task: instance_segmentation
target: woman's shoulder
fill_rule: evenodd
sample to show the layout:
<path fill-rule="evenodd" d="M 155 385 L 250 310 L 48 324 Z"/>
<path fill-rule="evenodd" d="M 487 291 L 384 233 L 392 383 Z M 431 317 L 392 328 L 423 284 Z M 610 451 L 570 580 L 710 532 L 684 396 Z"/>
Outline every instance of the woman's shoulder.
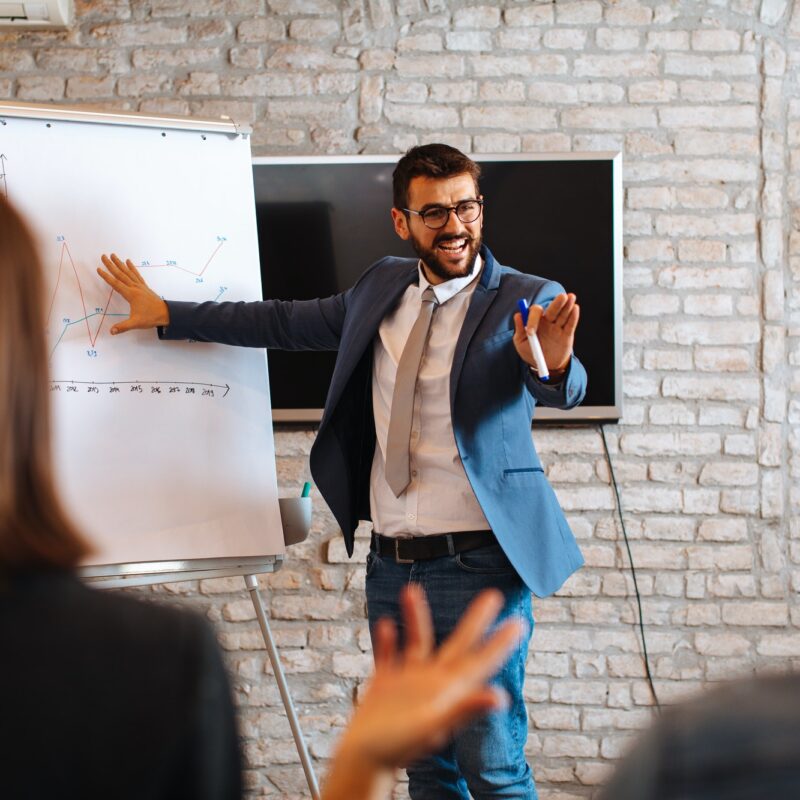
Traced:
<path fill-rule="evenodd" d="M 26 627 L 33 632 L 51 628 L 70 638 L 75 646 L 133 658 L 146 657 L 155 651 L 164 659 L 185 659 L 188 651 L 197 651 L 214 643 L 214 635 L 207 621 L 194 611 L 179 609 L 116 590 L 94 588 L 68 572 L 44 572 L 15 577 L 3 604 L 3 592 L 0 588 L 0 607 L 6 605 L 5 623 L 21 629 Z"/>

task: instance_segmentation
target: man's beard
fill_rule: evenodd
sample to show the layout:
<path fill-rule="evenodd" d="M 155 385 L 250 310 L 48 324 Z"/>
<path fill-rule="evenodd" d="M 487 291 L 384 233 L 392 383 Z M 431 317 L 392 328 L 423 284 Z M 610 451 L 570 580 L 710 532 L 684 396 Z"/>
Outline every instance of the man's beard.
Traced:
<path fill-rule="evenodd" d="M 431 249 L 425 248 L 412 232 L 410 239 L 413 248 L 426 267 L 436 276 L 443 281 L 465 276 L 470 274 L 474 266 L 482 241 L 481 236 L 474 238 L 466 234 L 455 235 L 451 234 L 442 234 L 435 239 Z M 453 266 L 447 263 L 446 257 L 436 249 L 441 243 L 461 239 L 466 239 L 464 250 L 466 260 L 463 267 Z"/>

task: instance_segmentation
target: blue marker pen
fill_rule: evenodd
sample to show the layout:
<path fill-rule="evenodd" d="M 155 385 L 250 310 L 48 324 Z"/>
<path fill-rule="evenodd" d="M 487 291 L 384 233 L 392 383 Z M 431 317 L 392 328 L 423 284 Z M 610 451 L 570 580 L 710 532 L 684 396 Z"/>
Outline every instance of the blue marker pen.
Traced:
<path fill-rule="evenodd" d="M 549 380 L 549 373 L 541 346 L 535 331 L 526 331 L 528 340 L 537 368 L 539 379 L 545 382 Z M 527 327 L 529 312 L 529 307 L 528 303 L 525 299 L 521 299 L 517 302 L 521 314 L 523 326 Z"/>

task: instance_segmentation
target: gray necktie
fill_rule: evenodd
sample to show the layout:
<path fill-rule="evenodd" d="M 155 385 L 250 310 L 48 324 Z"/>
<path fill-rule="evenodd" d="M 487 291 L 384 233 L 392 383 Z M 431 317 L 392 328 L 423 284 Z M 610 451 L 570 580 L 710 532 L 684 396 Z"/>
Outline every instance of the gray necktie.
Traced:
<path fill-rule="evenodd" d="M 387 482 L 397 498 L 404 492 L 410 481 L 409 450 L 415 391 L 419 367 L 426 343 L 434 309 L 437 303 L 433 289 L 430 285 L 423 292 L 420 313 L 410 333 L 402 353 L 398 366 L 393 394 L 387 441 L 385 474 Z"/>

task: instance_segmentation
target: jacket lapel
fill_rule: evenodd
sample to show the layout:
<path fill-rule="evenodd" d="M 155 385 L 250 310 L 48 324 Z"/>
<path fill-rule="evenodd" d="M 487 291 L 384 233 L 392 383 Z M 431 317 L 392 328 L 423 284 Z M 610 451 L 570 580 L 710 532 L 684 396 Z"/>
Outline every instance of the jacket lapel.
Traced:
<path fill-rule="evenodd" d="M 487 247 L 482 246 L 480 251 L 484 264 L 480 280 L 474 292 L 456 344 L 450 376 L 450 395 L 451 417 L 455 419 L 454 403 L 458 382 L 468 346 L 479 325 L 496 296 L 500 276 L 496 266 L 496 261 Z"/>
<path fill-rule="evenodd" d="M 379 283 L 380 293 L 365 299 L 351 328 L 341 342 L 339 354 L 326 401 L 326 409 L 333 409 L 340 398 L 349 379 L 367 348 L 371 346 L 382 320 L 396 305 L 408 287 L 417 280 L 418 272 L 417 261 L 406 260 L 409 265 L 399 269 L 387 267 L 385 280 Z"/>

